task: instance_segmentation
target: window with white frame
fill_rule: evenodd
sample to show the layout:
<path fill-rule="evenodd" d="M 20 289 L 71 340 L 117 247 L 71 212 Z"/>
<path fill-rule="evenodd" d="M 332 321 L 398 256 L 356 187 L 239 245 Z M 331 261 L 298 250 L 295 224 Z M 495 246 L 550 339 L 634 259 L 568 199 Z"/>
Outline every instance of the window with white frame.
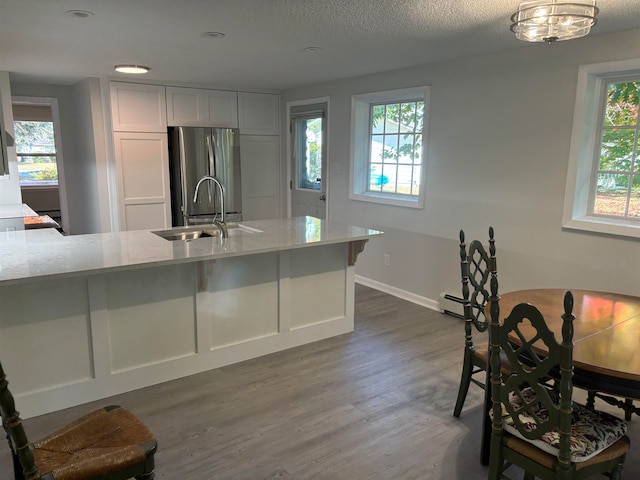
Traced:
<path fill-rule="evenodd" d="M 21 187 L 52 186 L 58 186 L 57 153 L 55 139 L 55 129 L 50 105 L 38 104 L 30 104 L 14 103 L 13 108 L 16 152 L 18 161 L 18 174 Z"/>
<path fill-rule="evenodd" d="M 426 142 L 426 130 L 429 87 L 417 87 L 405 89 L 357 95 L 352 98 L 352 142 L 351 175 L 352 186 L 350 199 L 401 206 L 420 208 L 424 206 L 424 154 Z"/>
<path fill-rule="evenodd" d="M 611 80 L 606 82 L 606 92 L 599 138 L 600 144 L 595 170 L 595 182 L 592 182 L 592 190 L 593 204 L 591 210 L 593 214 L 640 221 L 640 160 L 638 156 L 638 108 L 640 88 L 640 74 L 635 80 Z"/>
<path fill-rule="evenodd" d="M 638 117 L 640 100 L 640 61 L 625 61 L 583 66 L 580 69 L 573 130 L 563 218 L 563 226 L 567 228 L 640 238 L 640 121 Z"/>

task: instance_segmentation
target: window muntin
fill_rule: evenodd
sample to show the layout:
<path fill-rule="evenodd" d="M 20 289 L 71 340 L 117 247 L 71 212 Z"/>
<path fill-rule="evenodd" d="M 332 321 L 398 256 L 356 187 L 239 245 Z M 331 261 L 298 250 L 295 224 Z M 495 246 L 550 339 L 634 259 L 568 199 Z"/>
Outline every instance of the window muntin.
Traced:
<path fill-rule="evenodd" d="M 424 199 L 425 151 L 429 98 L 429 86 L 423 86 L 397 90 L 377 92 L 356 95 L 352 96 L 352 135 L 350 173 L 351 181 L 350 199 L 376 203 L 414 208 L 424 208 Z"/>
<path fill-rule="evenodd" d="M 58 185 L 58 176 L 56 158 L 56 151 L 53 121 L 37 121 L 15 120 L 14 124 L 16 149 L 18 162 L 18 174 L 21 186 L 31 186 Z"/>
<path fill-rule="evenodd" d="M 592 188 L 591 214 L 609 217 L 618 217 L 625 220 L 640 221 L 640 160 L 638 156 L 638 140 L 640 128 L 638 118 L 638 109 L 640 97 L 640 78 L 633 81 L 610 81 L 606 83 L 606 94 L 603 102 L 599 149 L 595 177 Z"/>
<path fill-rule="evenodd" d="M 368 191 L 413 196 L 419 196 L 422 161 L 421 155 L 424 108 L 424 101 L 418 100 L 377 104 L 371 104 L 369 155 L 369 182 Z"/>

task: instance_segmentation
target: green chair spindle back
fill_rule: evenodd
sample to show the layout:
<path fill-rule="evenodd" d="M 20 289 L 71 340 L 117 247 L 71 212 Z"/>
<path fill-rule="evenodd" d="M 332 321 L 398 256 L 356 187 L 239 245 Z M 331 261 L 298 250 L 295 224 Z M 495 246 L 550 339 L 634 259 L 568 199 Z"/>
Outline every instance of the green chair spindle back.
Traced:
<path fill-rule="evenodd" d="M 487 331 L 488 323 L 485 308 L 489 298 L 488 284 L 490 276 L 496 274 L 496 264 L 494 232 L 493 227 L 489 227 L 489 252 L 484 246 L 480 240 L 472 240 L 467 248 L 464 231 L 460 229 L 459 236 L 460 240 L 459 249 L 462 290 L 462 297 L 465 337 L 465 346 L 461 379 L 453 415 L 459 418 L 471 382 L 483 388 L 486 382 L 486 376 L 481 379 L 473 377 L 476 373 L 486 372 L 488 361 L 488 346 L 486 342 L 480 345 L 474 344 L 474 329 L 481 333 Z"/>
<path fill-rule="evenodd" d="M 31 480 L 40 477 L 36 466 L 33 455 L 29 447 L 29 443 L 23 427 L 21 418 L 15 408 L 14 398 L 8 388 L 8 382 L 2 365 L 0 362 L 0 415 L 2 418 L 3 427 L 6 433 L 13 459 L 14 471 L 16 478 L 25 478 L 25 480 Z"/>
<path fill-rule="evenodd" d="M 491 324 L 491 361 L 494 362 L 502 349 L 512 367 L 511 375 L 507 378 L 501 378 L 499 366 L 497 372 L 492 362 L 493 411 L 494 425 L 501 423 L 501 411 L 503 404 L 513 420 L 515 428 L 527 439 L 538 439 L 555 427 L 559 427 L 561 447 L 560 452 L 560 460 L 566 460 L 569 464 L 569 433 L 571 425 L 571 409 L 573 362 L 572 356 L 573 346 L 573 295 L 567 291 L 564 301 L 565 312 L 563 316 L 562 342 L 558 344 L 553 333 L 549 330 L 541 313 L 535 306 L 523 303 L 515 306 L 502 325 L 492 319 Z M 560 406 L 555 405 L 544 382 L 559 365 L 560 375 Z M 531 388 L 536 394 L 536 404 L 526 404 L 517 412 L 510 401 L 510 395 L 520 395 L 521 390 L 526 387 Z M 520 422 L 520 413 L 529 413 L 536 423 L 535 428 Z M 542 357 L 535 348 L 536 342 L 544 342 L 546 352 Z M 542 406 L 548 413 L 548 417 L 543 418 L 536 416 L 535 410 Z M 510 341 L 509 336 L 517 337 L 517 343 Z"/>
<path fill-rule="evenodd" d="M 460 251 L 462 286 L 462 292 L 464 304 L 465 332 L 470 345 L 472 343 L 472 324 L 478 331 L 483 332 L 487 330 L 488 324 L 485 307 L 489 297 L 488 285 L 491 273 L 496 271 L 495 243 L 493 227 L 489 227 L 489 254 L 483 244 L 478 240 L 471 241 L 467 252 L 466 248 L 464 231 L 460 229 Z"/>

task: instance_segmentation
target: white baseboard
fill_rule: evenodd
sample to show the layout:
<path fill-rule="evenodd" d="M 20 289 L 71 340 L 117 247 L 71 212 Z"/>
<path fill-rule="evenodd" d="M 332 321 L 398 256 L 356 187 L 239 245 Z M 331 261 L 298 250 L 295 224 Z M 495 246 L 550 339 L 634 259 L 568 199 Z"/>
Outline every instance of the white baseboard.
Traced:
<path fill-rule="evenodd" d="M 358 275 L 355 275 L 355 281 L 358 283 L 368 287 L 376 289 L 394 296 L 436 311 L 441 311 L 439 301 L 427 298 L 387 284 Z"/>

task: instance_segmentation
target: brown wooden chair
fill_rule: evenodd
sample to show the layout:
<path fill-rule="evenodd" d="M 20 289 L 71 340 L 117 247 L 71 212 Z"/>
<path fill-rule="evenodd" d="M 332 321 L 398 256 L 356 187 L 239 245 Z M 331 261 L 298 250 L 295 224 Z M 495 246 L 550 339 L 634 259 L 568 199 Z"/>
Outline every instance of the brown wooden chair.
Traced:
<path fill-rule="evenodd" d="M 465 242 L 465 235 L 462 229 L 459 234 L 460 242 L 459 246 L 461 270 L 462 292 L 464 315 L 465 343 L 461 379 L 453 415 L 459 418 L 471 383 L 475 384 L 484 389 L 486 382 L 486 373 L 489 359 L 488 342 L 474 344 L 473 335 L 474 331 L 483 332 L 487 331 L 488 323 L 485 309 L 489 296 L 488 283 L 491 273 L 496 271 L 494 229 L 489 227 L 489 254 L 480 241 L 474 239 L 469 245 L 468 252 Z M 476 378 L 478 373 L 482 373 L 481 378 Z"/>
<path fill-rule="evenodd" d="M 488 479 L 499 480 L 505 468 L 515 464 L 525 471 L 524 479 L 532 480 L 536 477 L 544 479 L 579 479 L 604 474 L 615 480 L 619 480 L 629 443 L 624 421 L 606 413 L 591 410 L 572 402 L 573 350 L 573 297 L 569 291 L 565 296 L 561 344 L 557 342 L 554 335 L 548 328 L 541 313 L 531 304 L 517 304 L 501 325 L 499 321 L 499 300 L 497 294 L 497 279 L 491 278 L 490 359 L 492 406 L 492 427 Z M 553 372 L 559 372 L 558 391 L 540 383 Z M 500 354 L 505 354 L 510 360 L 511 372 L 506 375 L 501 370 Z"/>
<path fill-rule="evenodd" d="M 29 443 L 7 382 L 4 370 L 0 363 L 0 413 L 13 458 L 15 480 L 123 480 L 131 478 L 150 480 L 154 478 L 154 457 L 157 447 L 157 443 L 149 429 L 138 419 L 127 410 L 118 406 L 109 406 L 93 412 L 71 423 L 60 430 L 37 442 Z"/>

